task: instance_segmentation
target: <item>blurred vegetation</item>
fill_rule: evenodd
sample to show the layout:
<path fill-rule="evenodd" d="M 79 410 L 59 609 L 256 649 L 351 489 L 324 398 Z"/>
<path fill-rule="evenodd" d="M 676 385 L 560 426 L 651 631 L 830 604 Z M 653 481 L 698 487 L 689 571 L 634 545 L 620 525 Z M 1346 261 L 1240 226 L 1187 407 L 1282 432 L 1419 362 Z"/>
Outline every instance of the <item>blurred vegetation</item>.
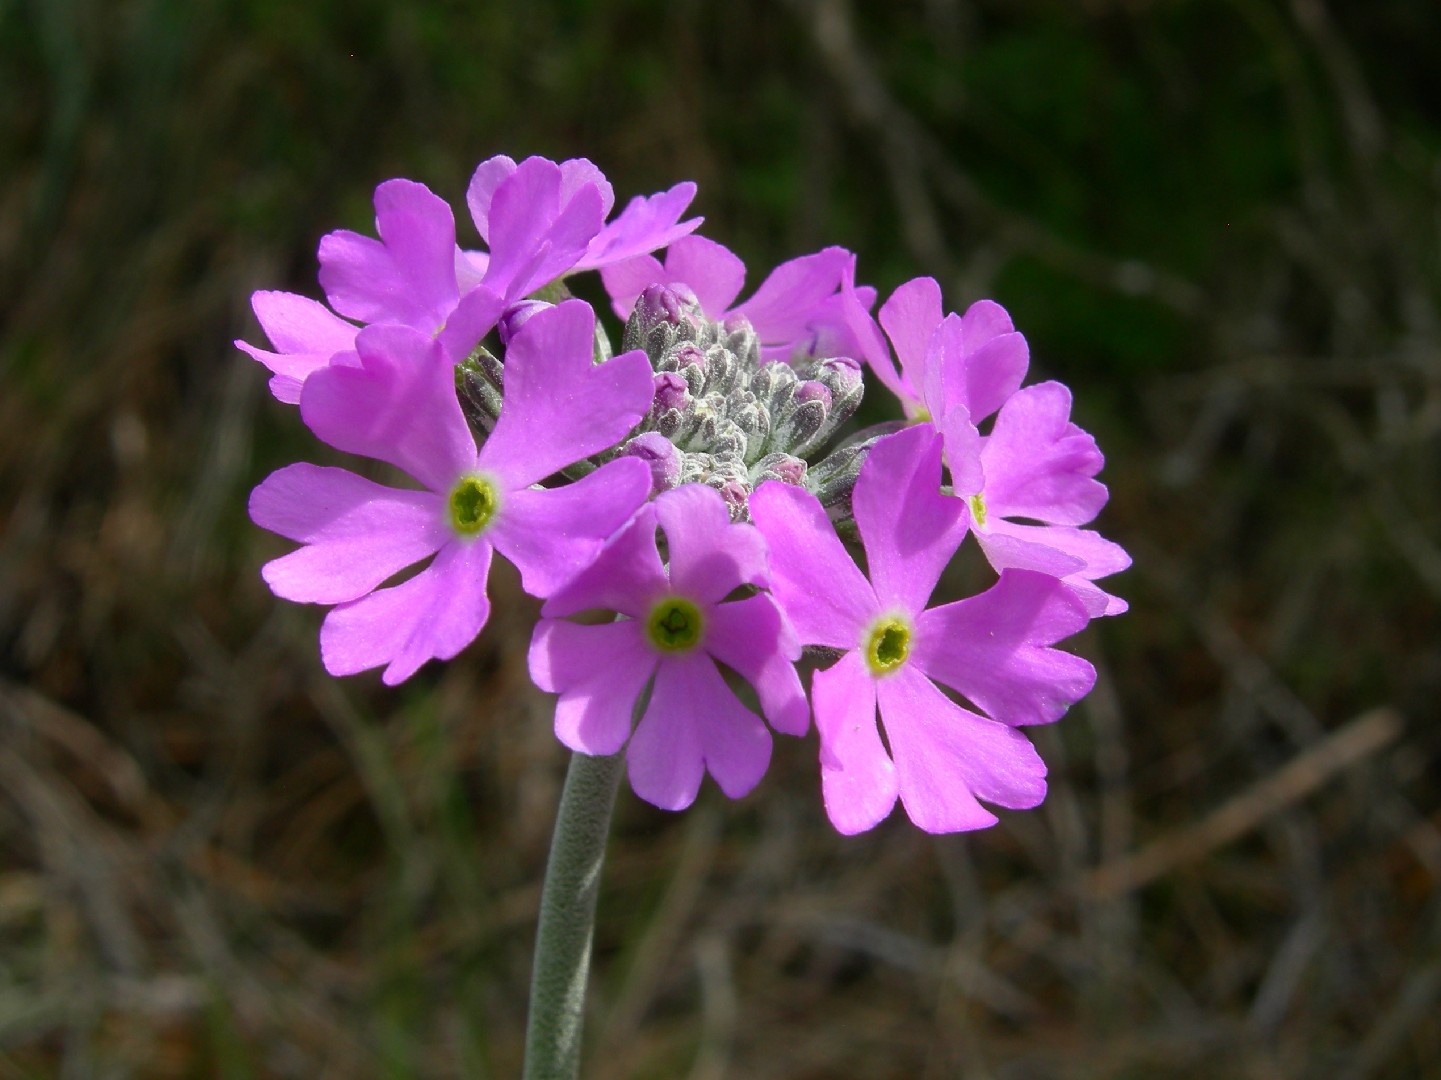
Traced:
<path fill-rule="evenodd" d="M 708 790 L 688 814 L 663 815 L 624 795 L 601 907 L 589 1078 L 1414 1077 L 1441 1074 L 1441 726 L 1441 264 L 1441 10 L 1430 0 L 996 0 L 454 3 L 447 0 L 12 0 L 0 3 L 0 999 L 0 1077 L 507 1077 L 517 1075 L 533 914 L 563 758 L 523 664 L 533 606 L 502 573 L 492 625 L 462 658 L 388 692 L 373 677 L 331 681 L 317 664 L 317 612 L 274 601 L 256 570 L 284 546 L 247 522 L 246 493 L 268 470 L 297 459 L 329 460 L 230 341 L 260 339 L 247 296 L 262 286 L 315 294 L 315 245 L 333 227 L 369 228 L 374 184 L 408 175 L 459 203 L 473 164 L 495 152 L 591 157 L 625 197 L 695 178 L 707 232 L 760 268 L 833 242 L 858 251 L 862 275 L 886 291 L 919 272 L 938 276 L 953 307 L 993 295 L 1032 342 L 1033 375 L 1072 383 L 1078 420 L 1101 438 L 1113 500 L 1098 524 L 1137 557 L 1116 588 L 1133 606 L 1080 641 L 1103 675 L 1092 698 L 1036 738 L 1053 771 L 1048 802 L 981 835 L 930 839 L 898 816 L 863 838 L 836 837 L 820 811 L 813 742 L 783 743 L 761 789 L 736 805 Z"/>

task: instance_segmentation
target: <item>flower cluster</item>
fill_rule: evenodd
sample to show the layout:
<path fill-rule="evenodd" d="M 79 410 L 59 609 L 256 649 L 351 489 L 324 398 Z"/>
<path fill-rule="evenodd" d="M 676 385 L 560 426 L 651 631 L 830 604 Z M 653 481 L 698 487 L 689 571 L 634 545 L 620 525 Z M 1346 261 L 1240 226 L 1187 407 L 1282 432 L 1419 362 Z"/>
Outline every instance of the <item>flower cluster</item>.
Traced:
<path fill-rule="evenodd" d="M 451 207 L 420 183 L 394 179 L 376 189 L 376 238 L 340 230 L 320 241 L 320 281 L 326 303 L 284 292 L 256 292 L 252 305 L 274 351 L 236 343 L 271 371 L 271 390 L 327 445 L 399 468 L 415 485 L 395 488 L 342 468 L 297 463 L 271 474 L 250 496 L 254 522 L 300 545 L 261 571 L 278 597 L 331 606 L 320 628 L 321 659 L 333 675 L 381 668 L 387 685 L 405 681 L 429 660 L 454 658 L 486 625 L 488 572 L 495 552 L 518 568 L 523 589 L 544 601 L 528 655 L 534 683 L 557 696 L 555 732 L 581 754 L 625 754 L 632 788 L 661 808 L 688 807 L 707 772 L 731 798 L 753 790 L 770 764 L 773 732 L 801 737 L 815 716 L 825 810 L 845 834 L 872 828 L 900 801 L 913 822 L 932 833 L 976 829 L 996 820 L 980 803 L 1026 809 L 1044 798 L 1046 768 L 1020 727 L 1055 720 L 1092 688 L 1094 669 L 1055 644 L 1126 605 L 1095 582 L 1129 565 L 1123 550 L 1086 527 L 1107 499 L 1096 442 L 1070 420 L 1071 394 L 1055 381 L 1025 386 L 1028 347 L 1000 305 L 980 300 L 962 314 L 945 313 L 937 283 L 922 277 L 898 287 L 872 318 L 876 291 L 855 283 L 855 257 L 836 247 L 781 264 L 741 303 L 744 264 L 682 217 L 696 191 L 688 182 L 631 202 L 611 220 L 612 187 L 590 162 L 494 157 L 475 170 L 465 202 L 484 249 L 461 248 Z M 970 599 L 930 606 L 931 594 L 969 534 L 996 574 L 994 585 Z M 567 277 L 595 269 L 624 327 L 619 355 L 589 304 L 569 296 Z M 851 431 L 866 370 L 899 399 L 906 420 Z M 864 571 L 841 536 L 860 540 Z"/>

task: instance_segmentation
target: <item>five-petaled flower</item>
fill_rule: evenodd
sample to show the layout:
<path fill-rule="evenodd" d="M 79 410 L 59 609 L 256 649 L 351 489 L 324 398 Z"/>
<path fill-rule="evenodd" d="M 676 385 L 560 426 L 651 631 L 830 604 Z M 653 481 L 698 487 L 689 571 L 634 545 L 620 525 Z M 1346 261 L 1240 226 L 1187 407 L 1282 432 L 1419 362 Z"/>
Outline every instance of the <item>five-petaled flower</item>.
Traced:
<path fill-rule="evenodd" d="M 913 823 L 932 833 L 982 828 L 997 820 L 977 799 L 1014 809 L 1036 806 L 1045 795 L 1045 765 L 1017 726 L 1053 721 L 1092 687 L 1096 673 L 1088 662 L 1050 647 L 1084 627 L 1089 617 L 1079 599 L 1055 578 L 1027 571 L 1004 571 L 996 585 L 979 596 L 927 609 L 930 593 L 967 531 L 965 506 L 941 493 L 941 440 L 930 425 L 919 425 L 884 439 L 873 448 L 854 489 L 853 507 L 870 570 L 869 581 L 847 552 L 817 499 L 796 487 L 767 482 L 751 496 L 751 515 L 771 547 L 772 590 L 804 643 L 842 651 L 842 658 L 813 678 L 812 697 L 820 743 L 825 808 L 835 828 L 846 834 L 868 830 L 886 817 L 899 797 Z M 937 682 L 965 696 L 974 710 L 948 698 Z"/>
<path fill-rule="evenodd" d="M 439 344 L 410 327 L 383 324 L 360 331 L 353 354 L 344 355 L 308 377 L 300 401 L 301 416 L 316 435 L 338 449 L 396 465 L 425 486 L 425 491 L 388 488 L 346 470 L 300 463 L 278 470 L 252 492 L 249 512 L 256 523 L 304 546 L 265 565 L 263 575 L 275 594 L 291 600 L 335 605 L 320 630 L 323 661 L 332 674 L 350 674 L 383 665 L 386 684 L 402 682 L 429 659 L 451 659 L 481 631 L 490 610 L 485 587 L 493 549 L 519 568 L 524 589 L 544 597 L 590 563 L 605 541 L 649 495 L 650 471 L 634 458 L 615 460 L 575 482 L 550 489 L 534 486 L 568 465 L 612 445 L 644 415 L 652 396 L 651 370 L 642 353 L 627 353 L 598 366 L 592 365 L 593 313 L 582 301 L 569 301 L 531 317 L 510 342 L 503 415 L 479 451 L 456 398 L 453 368 Z M 387 579 L 434 553 L 433 562 L 397 586 L 380 587 Z"/>
<path fill-rule="evenodd" d="M 583 754 L 610 755 L 626 746 L 628 772 L 634 792 L 663 809 L 689 807 L 707 771 L 732 799 L 748 793 L 763 776 L 771 757 L 771 737 L 760 719 L 736 697 L 717 665 L 724 664 L 752 685 L 771 727 L 788 735 L 805 734 L 809 713 L 795 667 L 801 647 L 769 594 L 756 590 L 768 584 L 765 543 L 753 525 L 732 523 L 722 496 L 712 488 L 692 483 L 666 492 L 644 507 L 581 574 L 545 602 L 530 651 L 531 676 L 541 689 L 559 694 L 555 717 L 556 734 L 565 745 Z M 594 611 L 616 614 L 614 622 L 581 624 L 566 617 Z M 665 536 L 668 558 L 663 562 L 657 543 L 657 526 Z M 632 716 L 641 700 L 648 701 L 632 733 Z M 730 600 L 738 590 L 750 593 Z"/>
<path fill-rule="evenodd" d="M 583 158 L 558 163 L 534 156 L 519 164 L 501 154 L 477 166 L 467 193 L 468 208 L 488 251 L 462 250 L 458 245 L 454 213 L 448 204 L 423 184 L 398 178 L 378 185 L 374 198 L 378 239 L 342 229 L 323 236 L 319 248 L 320 282 L 330 306 L 300 295 L 263 289 L 252 296 L 252 307 L 275 352 L 237 341 L 236 345 L 272 371 L 271 390 L 280 401 L 297 403 L 305 378 L 354 346 L 358 325 L 399 324 L 437 338 L 451 363 L 462 361 L 495 323 L 500 310 L 566 274 L 632 259 L 664 246 L 694 230 L 703 219 L 678 220 L 696 193 L 694 183 L 684 182 L 654 196 L 634 198 L 614 221 L 604 222 L 615 200 L 612 187 L 598 168 Z"/>

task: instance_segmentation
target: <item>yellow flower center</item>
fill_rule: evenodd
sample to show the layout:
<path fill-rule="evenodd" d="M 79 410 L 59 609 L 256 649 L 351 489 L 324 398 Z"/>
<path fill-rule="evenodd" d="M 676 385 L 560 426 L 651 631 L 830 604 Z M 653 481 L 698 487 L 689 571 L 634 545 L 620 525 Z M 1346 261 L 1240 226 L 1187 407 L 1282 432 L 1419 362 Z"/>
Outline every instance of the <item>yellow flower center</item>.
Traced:
<path fill-rule="evenodd" d="M 453 489 L 449 497 L 448 506 L 451 526 L 458 534 L 468 537 L 477 535 L 485 529 L 493 519 L 499 504 L 499 496 L 494 484 L 481 476 L 464 476 Z"/>
<path fill-rule="evenodd" d="M 913 630 L 907 621 L 898 616 L 885 616 L 875 622 L 866 637 L 864 649 L 865 660 L 873 676 L 883 676 L 898 670 L 908 658 Z"/>
<path fill-rule="evenodd" d="M 694 648 L 700 641 L 704 626 L 704 619 L 698 607 L 689 600 L 679 597 L 667 597 L 658 602 L 653 608 L 646 622 L 646 633 L 651 644 L 664 652 L 683 652 Z"/>

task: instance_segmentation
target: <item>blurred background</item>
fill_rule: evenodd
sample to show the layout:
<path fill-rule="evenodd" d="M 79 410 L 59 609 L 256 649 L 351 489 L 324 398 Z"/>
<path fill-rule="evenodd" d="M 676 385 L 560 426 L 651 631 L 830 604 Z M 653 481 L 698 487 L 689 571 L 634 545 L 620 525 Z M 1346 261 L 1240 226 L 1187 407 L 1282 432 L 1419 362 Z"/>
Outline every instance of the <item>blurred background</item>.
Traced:
<path fill-rule="evenodd" d="M 295 460 L 335 461 L 266 390 L 263 372 L 230 342 L 263 342 L 247 299 L 259 287 L 317 295 L 315 249 L 326 230 L 372 230 L 372 188 L 394 175 L 420 179 L 459 207 L 471 169 L 494 152 L 591 157 L 625 198 L 694 178 L 706 232 L 747 259 L 753 287 L 775 262 L 836 243 L 884 293 L 915 274 L 935 275 L 953 308 L 995 297 L 1031 341 L 1033 375 L 1073 386 L 1077 421 L 1099 436 L 1113 499 L 1097 524 L 1136 557 L 1113 586 L 1133 607 L 1073 643 L 1101 670 L 1097 690 L 1056 726 L 1032 732 L 1052 770 L 1050 798 L 984 833 L 933 839 L 897 815 L 862 838 L 837 837 L 821 811 L 814 739 L 783 742 L 759 791 L 732 804 L 709 785 L 692 811 L 665 815 L 623 792 L 601 900 L 586 1076 L 595 1080 L 1441 1076 L 1441 617 L 1441 9 L 1431 0 L 785 0 L 533 0 L 523 5 L 427 0 L 0 0 L 0 1078 L 517 1077 L 537 891 L 565 757 L 523 666 L 534 606 L 504 572 L 491 579 L 497 612 L 474 647 L 392 692 L 373 675 L 332 681 L 317 662 L 319 611 L 272 599 L 257 569 L 287 546 L 246 520 L 247 492 L 270 470 Z"/>

